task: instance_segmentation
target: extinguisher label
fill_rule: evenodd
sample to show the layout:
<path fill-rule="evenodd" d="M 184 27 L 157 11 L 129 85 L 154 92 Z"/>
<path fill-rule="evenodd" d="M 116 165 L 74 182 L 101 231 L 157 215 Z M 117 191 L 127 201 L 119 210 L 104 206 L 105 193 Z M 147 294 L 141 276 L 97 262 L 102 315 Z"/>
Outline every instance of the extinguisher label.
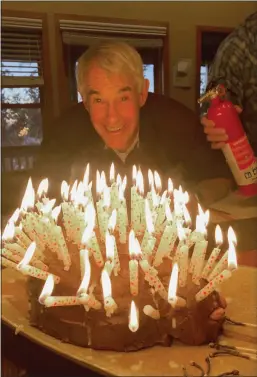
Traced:
<path fill-rule="evenodd" d="M 247 138 L 246 135 L 234 142 L 230 142 L 226 144 L 223 150 L 224 155 L 238 185 L 246 185 L 254 183 L 257 183 L 257 162 Z"/>

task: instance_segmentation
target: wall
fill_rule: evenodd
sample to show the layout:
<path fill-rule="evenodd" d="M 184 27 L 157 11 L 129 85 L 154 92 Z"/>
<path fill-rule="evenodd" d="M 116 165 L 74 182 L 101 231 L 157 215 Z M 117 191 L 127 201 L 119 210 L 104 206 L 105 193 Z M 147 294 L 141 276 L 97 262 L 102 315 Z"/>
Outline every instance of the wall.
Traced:
<path fill-rule="evenodd" d="M 170 27 L 170 95 L 190 108 L 195 109 L 195 94 L 194 77 L 192 89 L 181 89 L 172 87 L 172 66 L 176 63 L 179 58 L 189 58 L 193 59 L 193 77 L 195 72 L 196 52 L 196 26 L 208 26 L 233 27 L 243 21 L 245 17 L 257 9 L 256 2 L 224 2 L 220 1 L 216 2 L 173 2 L 169 1 L 165 2 L 111 2 L 107 1 L 99 2 L 72 2 L 24 1 L 15 2 L 9 1 L 2 1 L 2 8 L 4 10 L 46 12 L 48 16 L 50 36 L 54 36 L 54 24 L 53 17 L 54 13 L 75 14 L 104 17 L 108 17 L 134 19 L 139 19 L 153 21 L 169 21 Z M 56 79 L 57 66 L 54 59 L 55 43 L 55 37 L 50 37 L 50 44 L 52 77 Z M 54 83 L 54 106 L 55 114 L 58 114 L 58 89 L 55 81 Z"/>

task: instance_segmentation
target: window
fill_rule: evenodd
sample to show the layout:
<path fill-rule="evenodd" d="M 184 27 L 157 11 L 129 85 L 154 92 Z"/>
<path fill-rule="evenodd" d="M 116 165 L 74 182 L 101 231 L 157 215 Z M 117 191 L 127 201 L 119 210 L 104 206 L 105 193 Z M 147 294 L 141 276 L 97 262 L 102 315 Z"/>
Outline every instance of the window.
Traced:
<path fill-rule="evenodd" d="M 150 82 L 150 92 L 164 93 L 163 82 L 163 49 L 165 37 L 167 34 L 167 26 L 148 26 L 140 25 L 118 24 L 107 22 L 98 22 L 63 20 L 59 20 L 63 46 L 63 54 L 65 65 L 66 76 L 68 79 L 70 100 L 73 102 L 81 101 L 81 97 L 77 91 L 75 71 L 78 59 L 86 50 L 90 46 L 101 41 L 116 39 L 128 42 L 136 48 L 141 55 L 144 65 L 144 73 Z"/>
<path fill-rule="evenodd" d="M 5 26 L 5 22 L 2 23 L 2 65 L 1 63 L 2 75 L 1 102 L 2 106 L 1 112 L 2 120 L 1 124 L 2 134 L 2 146 L 7 147 L 28 146 L 39 145 L 42 140 L 42 106 L 43 84 L 42 65 L 40 20 L 37 20 L 37 28 L 31 30 L 24 27 L 24 18 L 22 25 L 15 19 L 11 24 L 6 22 L 9 26 Z"/>

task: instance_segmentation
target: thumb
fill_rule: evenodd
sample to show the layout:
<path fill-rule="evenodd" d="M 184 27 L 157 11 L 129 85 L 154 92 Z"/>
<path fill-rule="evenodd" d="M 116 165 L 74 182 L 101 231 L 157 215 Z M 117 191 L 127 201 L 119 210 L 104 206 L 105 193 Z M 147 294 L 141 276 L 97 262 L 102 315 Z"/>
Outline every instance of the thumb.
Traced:
<path fill-rule="evenodd" d="M 234 105 L 235 108 L 238 114 L 242 113 L 243 109 L 239 106 L 238 105 Z"/>

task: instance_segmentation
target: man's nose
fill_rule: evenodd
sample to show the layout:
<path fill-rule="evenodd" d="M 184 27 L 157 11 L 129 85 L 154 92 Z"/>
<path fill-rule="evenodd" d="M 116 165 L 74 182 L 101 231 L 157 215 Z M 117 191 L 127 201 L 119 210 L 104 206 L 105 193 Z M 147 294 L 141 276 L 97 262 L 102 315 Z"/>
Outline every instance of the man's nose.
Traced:
<path fill-rule="evenodd" d="M 115 125 L 117 122 L 119 118 L 119 115 L 118 110 L 115 104 L 114 103 L 110 103 L 108 104 L 107 115 L 107 120 L 109 125 Z"/>

